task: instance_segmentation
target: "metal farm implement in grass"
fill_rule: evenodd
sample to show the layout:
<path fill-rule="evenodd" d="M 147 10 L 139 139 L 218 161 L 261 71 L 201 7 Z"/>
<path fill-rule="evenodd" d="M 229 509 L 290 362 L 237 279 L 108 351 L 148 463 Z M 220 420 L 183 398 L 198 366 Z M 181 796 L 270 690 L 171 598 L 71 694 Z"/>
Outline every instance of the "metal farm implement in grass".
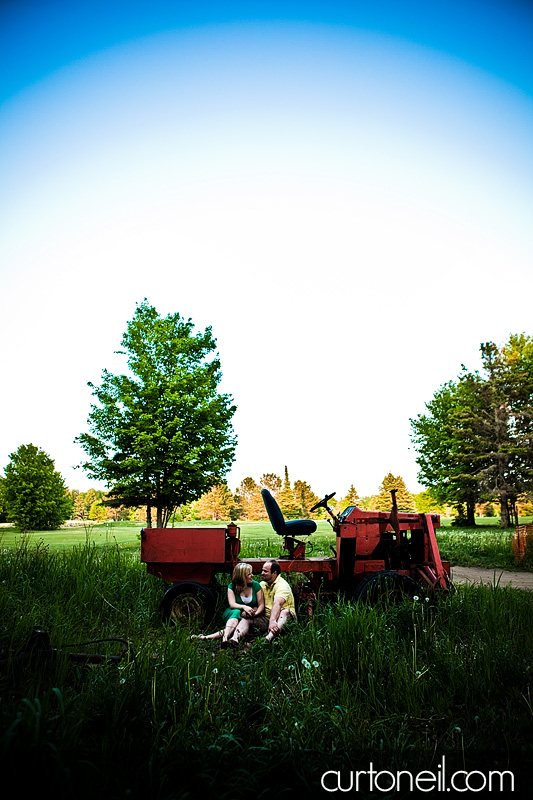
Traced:
<path fill-rule="evenodd" d="M 341 596 L 346 599 L 376 602 L 384 598 L 395 600 L 407 596 L 445 592 L 452 588 L 449 563 L 441 560 L 435 533 L 440 523 L 440 515 L 398 512 L 395 491 L 392 491 L 392 511 L 367 511 L 351 505 L 337 516 L 328 504 L 334 494 L 328 495 L 312 508 L 311 512 L 324 508 L 329 515 L 329 521 L 336 535 L 336 543 L 331 557 L 306 556 L 308 538 L 316 529 L 316 523 L 311 519 L 285 520 L 275 498 L 264 488 L 262 495 L 269 518 L 276 533 L 283 537 L 283 555 L 276 557 L 284 573 L 299 573 L 300 579 L 293 588 L 298 605 L 311 613 L 319 597 L 324 600 Z M 213 616 L 220 586 L 217 575 L 223 573 L 230 574 L 239 560 L 241 546 L 239 526 L 232 522 L 225 527 L 146 529 L 141 530 L 141 561 L 146 563 L 148 572 L 171 584 L 162 598 L 162 614 L 166 620 L 193 620 L 204 625 Z M 246 559 L 256 575 L 271 557 Z"/>

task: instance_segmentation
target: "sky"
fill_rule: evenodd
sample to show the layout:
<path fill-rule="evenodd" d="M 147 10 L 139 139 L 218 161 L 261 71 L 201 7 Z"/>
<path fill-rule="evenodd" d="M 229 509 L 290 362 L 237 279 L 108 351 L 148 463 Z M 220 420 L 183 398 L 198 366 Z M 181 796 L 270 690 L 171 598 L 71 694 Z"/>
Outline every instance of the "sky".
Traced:
<path fill-rule="evenodd" d="M 361 496 L 375 493 L 387 472 L 402 476 L 411 492 L 421 491 L 408 420 L 419 415 L 440 385 L 457 377 L 462 365 L 478 370 L 480 342 L 503 343 L 512 332 L 533 335 L 531 304 L 533 285 L 533 6 L 518 0 L 365 0 L 349 2 L 233 2 L 18 0 L 0 3 L 0 470 L 19 446 L 31 442 L 48 452 L 71 490 L 99 486 L 76 467 L 84 457 L 74 438 L 85 431 L 92 398 L 88 382 L 99 384 L 103 368 L 122 373 L 126 365 L 115 353 L 137 305 L 145 298 L 163 315 L 178 312 L 201 329 L 212 325 L 223 369 L 221 390 L 234 396 L 238 448 L 227 482 L 234 490 L 243 478 L 273 472 L 309 482 L 316 493 L 344 495 L 352 483 Z"/>

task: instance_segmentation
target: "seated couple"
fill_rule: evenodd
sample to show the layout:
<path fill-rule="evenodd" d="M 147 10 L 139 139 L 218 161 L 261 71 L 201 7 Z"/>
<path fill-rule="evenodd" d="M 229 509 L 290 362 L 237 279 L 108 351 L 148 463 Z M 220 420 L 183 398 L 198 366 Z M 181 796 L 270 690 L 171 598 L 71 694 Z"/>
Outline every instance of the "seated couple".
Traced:
<path fill-rule="evenodd" d="M 277 561 L 271 559 L 264 564 L 261 573 L 261 583 L 254 580 L 251 565 L 243 562 L 236 565 L 227 591 L 228 607 L 223 613 L 224 629 L 214 634 L 196 637 L 203 639 L 222 638 L 222 647 L 237 647 L 241 638 L 253 629 L 266 634 L 266 640 L 270 641 L 281 632 L 288 621 L 296 619 L 294 597 L 290 586 L 281 575 L 281 567 Z"/>

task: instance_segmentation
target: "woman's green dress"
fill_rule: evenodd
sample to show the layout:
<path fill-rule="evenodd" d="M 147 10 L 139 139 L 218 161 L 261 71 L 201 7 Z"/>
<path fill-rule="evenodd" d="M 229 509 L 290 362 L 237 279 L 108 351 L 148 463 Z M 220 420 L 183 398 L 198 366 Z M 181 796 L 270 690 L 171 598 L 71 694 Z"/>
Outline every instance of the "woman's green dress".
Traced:
<path fill-rule="evenodd" d="M 252 582 L 252 598 L 250 603 L 247 603 L 242 600 L 240 594 L 235 593 L 235 598 L 236 602 L 251 608 L 258 606 L 257 595 L 261 588 L 260 583 L 254 580 Z M 241 609 L 233 609 L 228 607 L 223 613 L 223 621 L 226 622 L 230 619 L 233 618 L 241 619 Z M 233 589 L 233 585 L 231 581 L 228 588 Z"/>

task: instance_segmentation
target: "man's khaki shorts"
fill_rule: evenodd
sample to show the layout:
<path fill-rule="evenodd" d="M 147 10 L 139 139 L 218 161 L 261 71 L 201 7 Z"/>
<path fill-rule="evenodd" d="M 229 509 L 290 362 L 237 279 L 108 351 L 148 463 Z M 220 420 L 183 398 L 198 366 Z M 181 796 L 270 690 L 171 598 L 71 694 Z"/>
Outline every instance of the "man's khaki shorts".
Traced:
<path fill-rule="evenodd" d="M 251 621 L 252 627 L 256 629 L 257 632 L 261 633 L 265 633 L 268 631 L 269 623 L 269 618 L 264 614 L 259 616 L 254 617 Z M 287 621 L 286 625 L 290 625 L 294 624 L 297 620 L 295 612 L 291 610 L 289 619 Z"/>
<path fill-rule="evenodd" d="M 261 614 L 263 615 L 256 616 L 251 620 L 251 624 L 254 629 L 261 633 L 267 633 L 269 624 L 269 618 L 265 614 Z"/>

